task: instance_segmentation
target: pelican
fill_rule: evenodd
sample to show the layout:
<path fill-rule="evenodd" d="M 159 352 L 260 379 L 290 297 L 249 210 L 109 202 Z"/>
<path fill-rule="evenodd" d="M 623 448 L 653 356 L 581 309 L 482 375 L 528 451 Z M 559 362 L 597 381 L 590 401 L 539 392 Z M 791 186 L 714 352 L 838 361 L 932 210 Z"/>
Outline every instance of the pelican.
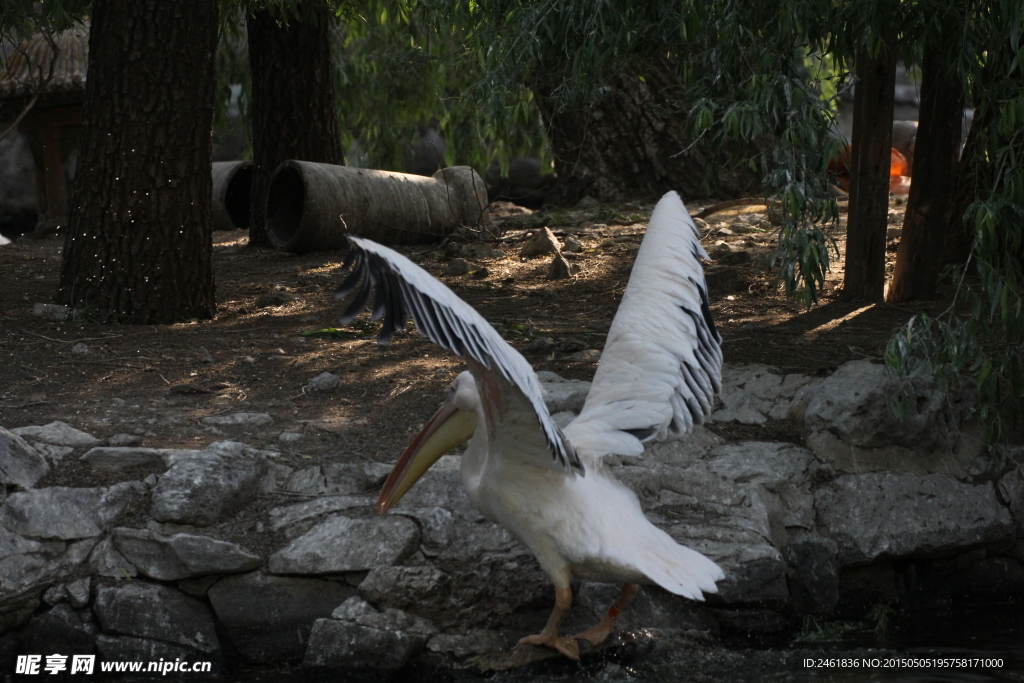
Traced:
<path fill-rule="evenodd" d="M 715 591 L 724 574 L 713 561 L 675 541 L 645 518 L 637 496 L 617 479 L 603 460 L 608 455 L 640 456 L 646 442 L 684 434 L 706 417 L 721 386 L 721 338 L 713 325 L 700 258 L 709 259 L 699 240 L 699 233 L 677 192 L 668 192 L 655 207 L 582 410 L 564 429 L 559 429 L 546 410 L 542 389 L 530 364 L 497 333 L 478 312 L 409 259 L 367 239 L 351 237 L 337 299 L 351 298 L 340 322 L 347 324 L 366 308 L 374 289 L 373 320 L 384 318 L 379 341 L 385 344 L 413 318 L 419 332 L 465 359 L 469 368 L 454 379 L 440 408 L 404 451 L 385 483 L 377 503 L 378 512 L 385 515 L 440 456 L 469 441 L 460 464 L 460 480 L 472 503 L 488 518 L 504 527 L 533 553 L 555 587 L 555 606 L 543 631 L 518 642 L 550 647 L 577 660 L 579 638 L 597 646 L 611 634 L 619 614 L 629 606 L 641 584 L 653 584 L 696 601 Z M 569 639 L 559 635 L 559 624 L 572 605 L 571 578 L 623 585 L 618 597 L 596 626 Z"/>

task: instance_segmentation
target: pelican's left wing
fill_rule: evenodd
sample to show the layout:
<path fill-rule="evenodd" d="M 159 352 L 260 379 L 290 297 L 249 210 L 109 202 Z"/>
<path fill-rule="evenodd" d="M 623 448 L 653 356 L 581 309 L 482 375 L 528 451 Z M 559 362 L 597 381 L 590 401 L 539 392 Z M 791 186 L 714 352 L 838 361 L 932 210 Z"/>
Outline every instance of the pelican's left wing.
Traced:
<path fill-rule="evenodd" d="M 714 326 L 708 302 L 707 288 L 700 259 L 709 257 L 699 242 L 699 232 L 677 193 L 669 191 L 655 207 L 618 310 L 612 323 L 592 385 L 580 415 L 563 430 L 578 451 L 596 459 L 608 454 L 637 455 L 643 452 L 643 441 L 685 433 L 710 413 L 715 395 L 721 388 L 721 338 Z"/>
<path fill-rule="evenodd" d="M 375 288 L 376 294 L 372 308 L 372 320 L 385 317 L 378 342 L 387 344 L 396 332 L 405 330 L 408 318 L 413 318 L 419 331 L 436 343 L 469 360 L 474 373 L 486 375 L 480 392 L 495 402 L 501 402 L 517 422 L 527 419 L 531 408 L 552 456 L 550 466 L 570 472 L 582 473 L 583 468 L 576 454 L 548 413 L 536 374 L 525 358 L 507 343 L 479 313 L 426 271 L 398 252 L 367 239 L 348 236 L 349 249 L 343 268 L 347 276 L 334 296 L 340 299 L 355 294 L 340 320 L 347 324 L 366 307 Z"/>

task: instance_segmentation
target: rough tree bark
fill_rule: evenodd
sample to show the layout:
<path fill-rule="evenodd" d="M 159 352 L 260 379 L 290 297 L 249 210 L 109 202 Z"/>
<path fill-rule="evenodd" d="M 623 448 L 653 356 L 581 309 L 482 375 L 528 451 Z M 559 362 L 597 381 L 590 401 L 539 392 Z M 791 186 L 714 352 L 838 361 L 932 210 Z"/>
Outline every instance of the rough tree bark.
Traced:
<path fill-rule="evenodd" d="M 856 80 L 853 129 L 851 145 L 851 182 L 845 264 L 844 299 L 882 302 L 885 282 L 885 239 L 887 224 L 896 58 L 895 35 L 886 36 L 880 54 L 872 57 L 865 47 L 857 51 L 855 68 Z"/>
<path fill-rule="evenodd" d="M 674 75 L 670 64 L 660 63 L 650 67 L 642 82 L 634 73 L 623 73 L 613 79 L 609 93 L 593 105 L 559 111 L 550 96 L 551 88 L 536 83 L 533 87 L 546 127 L 554 158 L 558 181 L 548 198 L 554 204 L 571 205 L 586 195 L 606 202 L 621 201 L 642 196 L 659 196 L 669 190 L 676 190 L 686 199 L 709 195 L 703 185 L 709 165 L 719 168 L 717 196 L 727 198 L 748 195 L 760 191 L 760 178 L 744 165 L 734 169 L 719 167 L 726 155 L 717 155 L 703 143 L 693 144 L 687 113 L 669 103 L 684 101 L 682 86 Z"/>
<path fill-rule="evenodd" d="M 215 81 L 214 60 L 218 23 L 217 5 L 203 0 L 97 0 L 93 3 L 88 77 L 81 123 L 78 168 L 73 184 L 58 301 L 87 311 L 101 319 L 140 323 L 168 323 L 196 317 L 210 318 L 215 310 L 210 223 L 211 207 L 211 137 Z"/>
<path fill-rule="evenodd" d="M 926 44 L 922 73 L 920 117 L 915 150 L 914 173 L 892 281 L 885 300 L 893 304 L 911 300 L 934 298 L 941 265 L 942 250 L 953 205 L 953 194 L 962 129 L 963 103 L 961 82 L 951 71 L 941 42 L 937 37 Z"/>
<path fill-rule="evenodd" d="M 261 9 L 247 16 L 248 49 L 252 82 L 253 170 L 250 246 L 271 247 L 265 228 L 267 191 L 272 174 L 283 161 L 290 159 L 344 165 L 344 156 L 339 135 L 330 50 L 330 24 L 332 17 L 326 5 L 315 0 L 306 0 L 295 7 L 298 16 L 289 13 L 286 24 L 279 12 Z"/>

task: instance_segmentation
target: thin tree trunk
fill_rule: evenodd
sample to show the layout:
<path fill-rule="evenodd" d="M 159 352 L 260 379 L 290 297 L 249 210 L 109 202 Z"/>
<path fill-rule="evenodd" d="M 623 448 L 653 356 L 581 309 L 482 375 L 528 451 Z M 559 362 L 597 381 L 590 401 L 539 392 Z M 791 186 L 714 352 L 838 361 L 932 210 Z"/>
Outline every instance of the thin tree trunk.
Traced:
<path fill-rule="evenodd" d="M 284 20 L 279 12 L 263 9 L 247 16 L 248 49 L 252 81 L 253 170 L 250 246 L 270 247 L 265 228 L 267 190 L 272 174 L 283 161 L 290 159 L 344 165 L 344 157 L 339 134 L 330 51 L 330 24 L 332 17 L 326 5 L 315 0 L 306 0 L 295 7 L 298 16 L 289 12 Z"/>
<path fill-rule="evenodd" d="M 215 81 L 214 54 L 217 41 L 218 13 L 216 3 L 200 0 L 95 0 L 92 7 L 88 77 L 81 121 L 78 167 L 73 184 L 58 300 L 101 318 L 140 323 L 166 323 L 213 316 L 215 308 L 210 224 L 211 208 L 211 137 Z"/>
<path fill-rule="evenodd" d="M 733 169 L 720 167 L 727 156 L 692 138 L 687 113 L 674 104 L 684 101 L 682 86 L 668 63 L 654 64 L 641 81 L 634 73 L 624 73 L 613 79 L 609 94 L 593 105 L 559 110 L 550 97 L 550 89 L 538 84 L 533 87 L 546 127 L 554 158 L 557 183 L 548 198 L 552 203 L 569 205 L 586 196 L 603 201 L 619 201 L 647 196 L 659 196 L 669 190 L 676 190 L 686 199 L 709 196 L 709 190 L 704 185 L 708 167 L 718 169 L 718 187 L 709 189 L 718 197 L 735 197 L 753 194 L 760 190 L 760 177 L 743 165 Z"/>
<path fill-rule="evenodd" d="M 885 282 L 885 239 L 887 223 L 896 57 L 894 36 L 889 35 L 879 55 L 871 56 L 865 47 L 860 49 L 856 57 L 855 71 L 857 80 L 854 98 L 853 138 L 851 142 L 851 184 L 845 264 L 844 298 L 882 302 Z"/>
<path fill-rule="evenodd" d="M 942 250 L 953 205 L 953 194 L 962 129 L 963 109 L 962 86 L 950 69 L 941 41 L 936 37 L 926 45 L 923 65 L 920 116 L 915 152 L 915 168 L 893 276 L 886 298 L 888 303 L 934 298 L 941 265 Z"/>

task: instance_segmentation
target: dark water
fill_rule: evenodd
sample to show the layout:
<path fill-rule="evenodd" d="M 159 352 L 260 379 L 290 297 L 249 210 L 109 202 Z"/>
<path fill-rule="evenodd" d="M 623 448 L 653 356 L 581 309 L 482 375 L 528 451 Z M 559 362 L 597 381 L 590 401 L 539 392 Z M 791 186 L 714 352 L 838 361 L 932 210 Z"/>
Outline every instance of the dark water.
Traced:
<path fill-rule="evenodd" d="M 641 638 L 636 644 L 612 650 L 578 664 L 559 658 L 537 663 L 522 669 L 483 676 L 472 672 L 431 669 L 408 669 L 391 678 L 371 673 L 359 677 L 350 672 L 313 680 L 294 670 L 261 670 L 209 677 L 169 676 L 160 680 L 191 681 L 208 680 L 223 683 L 305 683 L 311 680 L 348 681 L 454 682 L 485 681 L 496 683 L 557 683 L 575 681 L 590 683 L 660 683 L 720 681 L 834 681 L 846 683 L 877 681 L 954 682 L 1024 681 L 1024 608 L 1020 605 L 1002 605 L 890 618 L 884 630 L 853 628 L 809 641 L 807 632 L 789 635 L 770 644 L 733 640 L 724 644 L 700 644 L 672 638 Z M 941 669 L 935 665 L 944 658 L 954 665 Z"/>

